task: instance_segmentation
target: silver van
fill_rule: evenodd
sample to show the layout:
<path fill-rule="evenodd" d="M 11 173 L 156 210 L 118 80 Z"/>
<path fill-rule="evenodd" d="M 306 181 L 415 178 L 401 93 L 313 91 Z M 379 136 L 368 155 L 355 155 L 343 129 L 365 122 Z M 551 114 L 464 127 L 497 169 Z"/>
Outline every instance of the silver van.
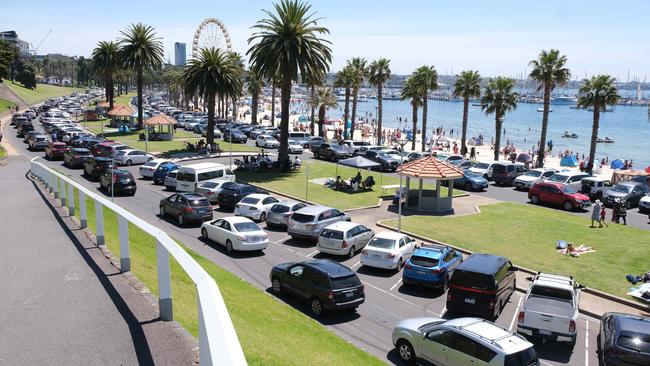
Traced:
<path fill-rule="evenodd" d="M 308 149 L 309 147 L 309 143 L 312 137 L 309 133 L 305 132 L 289 132 L 289 139 L 295 141 L 303 146 L 303 148 Z"/>
<path fill-rule="evenodd" d="M 316 205 L 305 207 L 293 213 L 289 218 L 287 225 L 287 233 L 293 238 L 301 238 L 316 241 L 318 238 L 322 229 L 330 224 L 341 221 L 350 221 L 351 219 L 349 215 L 334 208 Z"/>

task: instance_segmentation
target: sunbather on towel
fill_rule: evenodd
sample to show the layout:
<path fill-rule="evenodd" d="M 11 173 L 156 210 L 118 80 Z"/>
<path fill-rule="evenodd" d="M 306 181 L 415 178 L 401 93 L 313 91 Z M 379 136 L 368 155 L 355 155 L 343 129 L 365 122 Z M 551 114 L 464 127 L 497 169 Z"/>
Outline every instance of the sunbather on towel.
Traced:
<path fill-rule="evenodd" d="M 569 255 L 574 257 L 578 257 L 582 254 L 588 253 L 595 252 L 595 247 L 590 247 L 583 245 L 577 246 L 579 247 L 574 247 L 572 243 L 568 243 L 567 247 L 568 248 L 559 250 L 560 253 L 565 255 Z"/>

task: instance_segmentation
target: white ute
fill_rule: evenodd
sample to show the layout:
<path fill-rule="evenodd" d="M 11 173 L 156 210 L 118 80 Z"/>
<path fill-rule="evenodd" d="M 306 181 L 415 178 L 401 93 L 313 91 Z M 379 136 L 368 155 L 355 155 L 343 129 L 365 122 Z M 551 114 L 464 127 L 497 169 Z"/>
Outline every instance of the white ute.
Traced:
<path fill-rule="evenodd" d="M 569 342 L 575 345 L 576 337 L 576 326 L 579 310 L 579 303 L 582 286 L 578 284 L 570 277 L 543 273 L 539 273 L 533 277 L 529 277 L 531 283 L 526 294 L 521 310 L 518 315 L 518 325 L 517 332 L 530 337 Z"/>

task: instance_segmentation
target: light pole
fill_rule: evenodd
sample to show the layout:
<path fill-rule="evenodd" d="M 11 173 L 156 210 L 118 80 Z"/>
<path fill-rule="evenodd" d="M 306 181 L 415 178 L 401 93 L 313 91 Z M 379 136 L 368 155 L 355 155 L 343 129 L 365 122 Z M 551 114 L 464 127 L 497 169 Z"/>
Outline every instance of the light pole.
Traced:
<path fill-rule="evenodd" d="M 229 136 L 229 167 L 232 171 L 232 129 L 230 129 L 228 130 Z"/>
<path fill-rule="evenodd" d="M 403 157 L 404 147 L 409 141 L 405 139 L 400 139 L 396 141 L 400 147 L 400 170 L 399 175 L 400 181 L 399 185 L 398 204 L 398 233 L 401 233 L 401 227 L 402 205 L 402 175 Z"/>

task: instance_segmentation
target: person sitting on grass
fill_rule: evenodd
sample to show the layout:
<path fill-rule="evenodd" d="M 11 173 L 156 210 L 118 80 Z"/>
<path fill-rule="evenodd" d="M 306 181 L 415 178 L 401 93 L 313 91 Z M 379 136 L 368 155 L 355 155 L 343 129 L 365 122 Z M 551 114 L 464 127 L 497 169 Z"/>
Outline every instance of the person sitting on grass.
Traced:
<path fill-rule="evenodd" d="M 347 184 L 341 178 L 341 176 L 337 176 L 336 179 L 334 188 L 337 190 L 343 190 L 347 188 Z"/>
<path fill-rule="evenodd" d="M 371 176 L 367 176 L 365 180 L 363 181 L 362 186 L 365 189 L 372 189 L 372 185 L 373 187 L 375 185 L 374 178 Z"/>

